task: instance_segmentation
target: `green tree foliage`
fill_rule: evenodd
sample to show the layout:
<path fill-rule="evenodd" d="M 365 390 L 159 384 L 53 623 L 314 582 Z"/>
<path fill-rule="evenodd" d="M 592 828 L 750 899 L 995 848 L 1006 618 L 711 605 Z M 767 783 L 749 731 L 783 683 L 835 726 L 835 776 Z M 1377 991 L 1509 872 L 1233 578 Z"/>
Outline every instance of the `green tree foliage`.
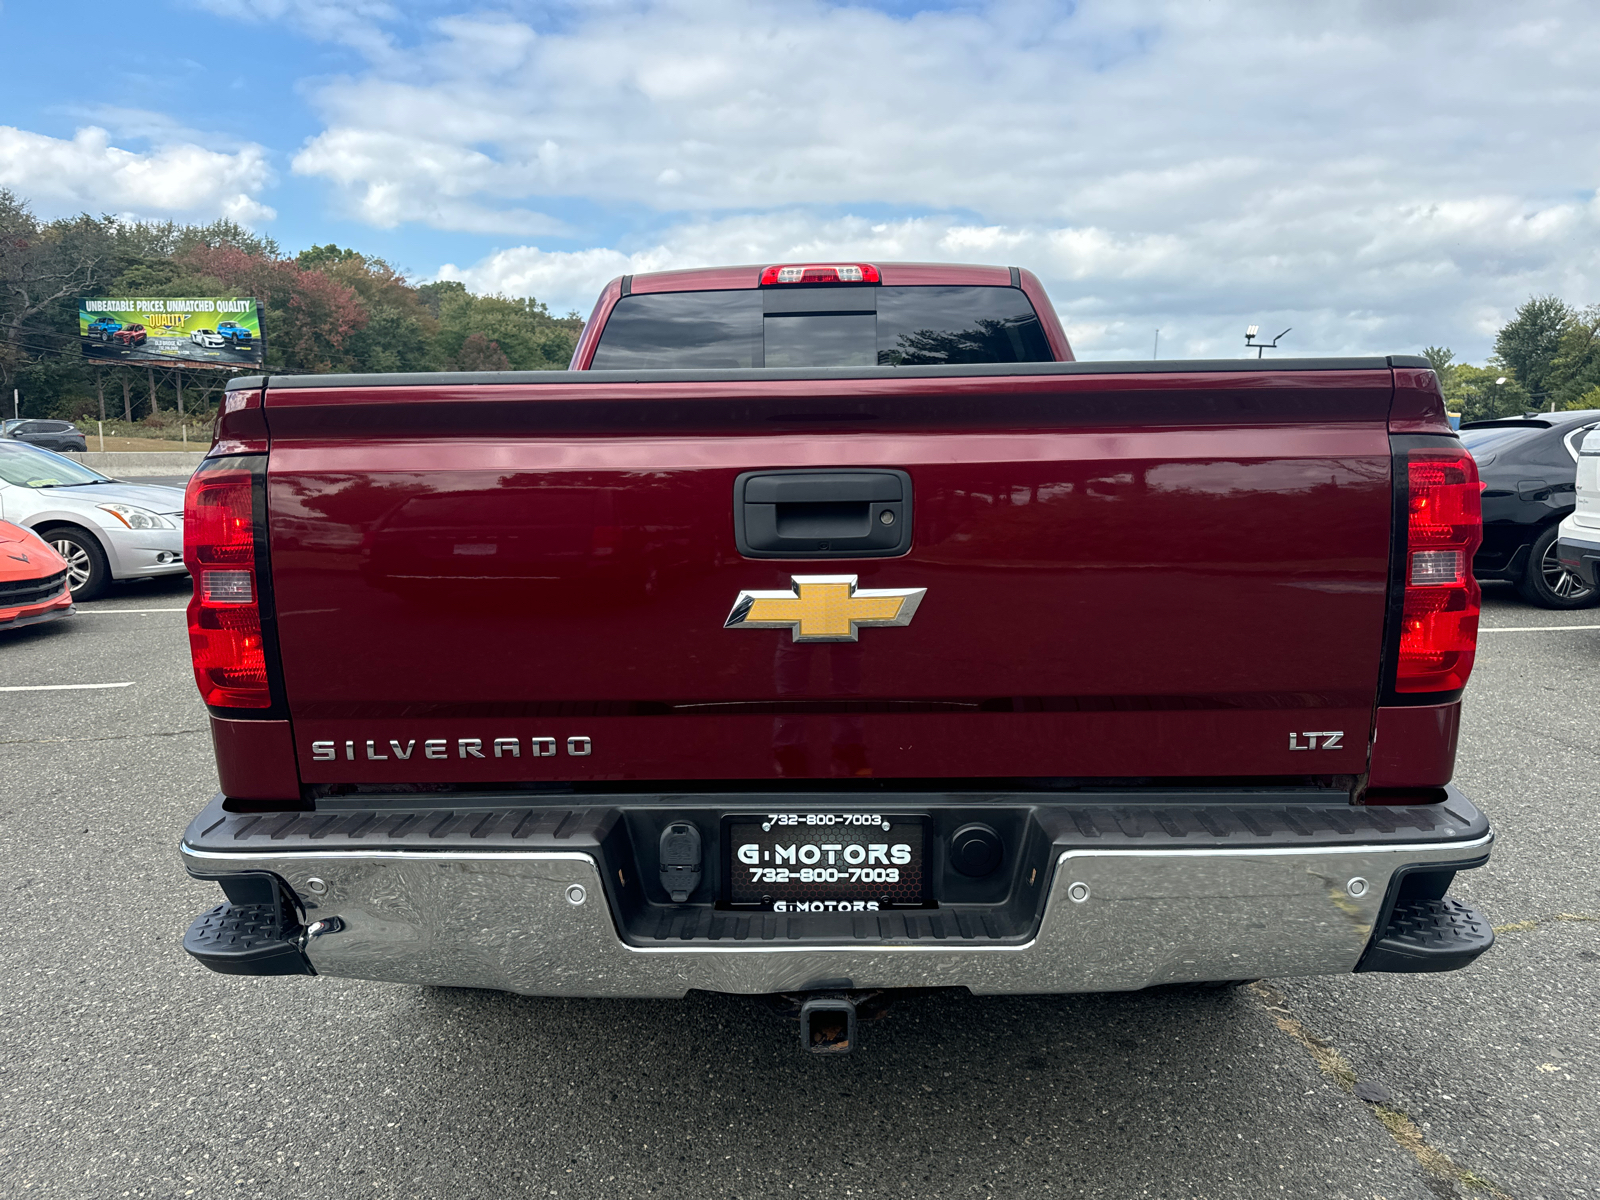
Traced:
<path fill-rule="evenodd" d="M 331 244 L 300 253 L 297 259 L 303 274 L 316 274 L 351 291 L 367 319 L 350 334 L 346 345 L 349 364 L 340 369 L 367 372 L 399 372 L 435 369 L 439 366 L 438 325 L 425 308 L 417 290 L 387 263 Z"/>
<path fill-rule="evenodd" d="M 1424 349 L 1423 355 L 1429 362 L 1440 381 L 1442 386 L 1446 386 L 1452 375 L 1455 354 L 1449 348 L 1430 345 Z"/>
<path fill-rule="evenodd" d="M 1593 394 L 1600 386 L 1600 305 L 1592 305 L 1580 311 L 1573 312 L 1563 332 L 1551 370 L 1549 390 L 1556 409 L 1576 409 L 1597 407 Z"/>
<path fill-rule="evenodd" d="M 11 386 L 22 367 L 76 348 L 76 339 L 68 336 L 63 319 L 70 313 L 75 336 L 76 296 L 93 293 L 114 270 L 115 222 L 85 216 L 46 224 L 36 219 L 25 202 L 11 192 L 0 188 L 0 385 Z"/>
<path fill-rule="evenodd" d="M 1495 343 L 1495 354 L 1529 395 L 1544 408 L 1552 382 L 1557 358 L 1574 313 L 1561 299 L 1552 295 L 1531 298 L 1517 309 L 1514 317 L 1498 333 Z"/>
<path fill-rule="evenodd" d="M 455 369 L 465 371 L 497 371 L 509 369 L 509 360 L 496 342 L 488 340 L 482 333 L 473 333 L 465 341 L 453 364 Z"/>
<path fill-rule="evenodd" d="M 1517 415 L 1533 407 L 1529 395 L 1504 364 L 1492 360 L 1488 366 L 1478 367 L 1467 364 L 1451 364 L 1449 381 L 1442 381 L 1448 410 L 1461 413 L 1463 423 Z"/>
<path fill-rule="evenodd" d="M 78 300 L 83 297 L 245 295 L 256 296 L 262 308 L 268 370 L 287 372 L 388 372 L 447 369 L 484 370 L 565 368 L 583 324 L 576 314 L 554 318 L 538 300 L 476 295 L 454 280 L 416 287 L 385 261 L 329 242 L 286 258 L 275 241 L 225 219 L 202 225 L 81 216 L 45 222 L 36 218 L 23 198 L 0 188 L 0 386 L 22 388 L 24 415 L 77 417 L 97 409 L 96 380 L 106 383 L 108 410 L 121 411 L 126 384 L 133 388 L 136 416 L 152 412 L 148 371 L 139 367 L 94 368 L 81 357 L 77 336 Z"/>
<path fill-rule="evenodd" d="M 463 365 L 462 357 L 468 340 L 475 332 L 496 343 L 512 369 L 565 369 L 583 322 L 572 317 L 554 319 L 543 304 L 533 299 L 514 299 L 499 295 L 479 296 L 470 293 L 459 281 L 441 281 L 418 288 L 424 304 L 439 323 L 438 348 L 447 365 L 457 369 L 482 369 Z"/>

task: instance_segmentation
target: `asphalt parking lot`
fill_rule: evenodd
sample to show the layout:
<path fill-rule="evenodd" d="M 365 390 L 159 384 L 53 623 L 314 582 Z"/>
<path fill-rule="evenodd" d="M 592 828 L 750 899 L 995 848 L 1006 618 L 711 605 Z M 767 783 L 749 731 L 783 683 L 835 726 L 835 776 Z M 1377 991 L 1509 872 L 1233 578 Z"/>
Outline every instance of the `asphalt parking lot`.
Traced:
<path fill-rule="evenodd" d="M 1537 1198 L 1600 1196 L 1600 886 L 1600 756 L 1595 755 L 1600 612 L 1544 613 L 1494 591 L 1466 708 L 1458 781 L 1498 825 L 1493 864 L 1457 879 L 1454 893 L 1483 907 L 1500 931 L 1498 946 L 1469 971 L 1432 977 L 1354 976 L 1279 981 L 1253 989 L 1038 998 L 925 997 L 904 1002 L 864 1031 L 862 1052 L 837 1062 L 800 1055 L 793 1026 L 754 999 L 697 994 L 682 1002 L 569 1001 L 325 979 L 258 980 L 215 976 L 184 957 L 178 938 L 216 889 L 185 880 L 174 848 L 185 823 L 216 787 L 205 717 L 189 673 L 183 615 L 187 581 L 124 586 L 67 620 L 0 639 L 0 688 L 126 683 L 92 690 L 0 691 L 0 876 L 10 903 L 0 974 L 0 1196 L 57 1197 L 943 1196 Z M 1351 1093 L 1354 1081 L 1389 1093 L 1381 1107 Z"/>

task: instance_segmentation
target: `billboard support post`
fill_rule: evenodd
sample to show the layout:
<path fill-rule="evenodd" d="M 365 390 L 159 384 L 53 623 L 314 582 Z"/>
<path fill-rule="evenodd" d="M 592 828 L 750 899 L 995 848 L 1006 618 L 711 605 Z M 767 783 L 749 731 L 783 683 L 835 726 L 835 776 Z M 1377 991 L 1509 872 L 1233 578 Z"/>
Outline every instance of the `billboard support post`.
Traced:
<path fill-rule="evenodd" d="M 121 376 L 124 404 L 124 420 L 129 423 L 133 421 L 131 394 L 131 383 L 128 375 L 125 371 Z"/>
<path fill-rule="evenodd" d="M 98 402 L 99 418 L 102 424 L 106 416 L 104 392 L 103 369 L 97 366 L 95 370 L 96 392 Z"/>
<path fill-rule="evenodd" d="M 159 411 L 155 380 L 153 367 L 147 367 L 147 379 L 150 396 L 150 410 L 152 415 Z"/>
<path fill-rule="evenodd" d="M 177 412 L 181 422 L 184 416 L 184 406 L 181 368 L 174 368 Z"/>

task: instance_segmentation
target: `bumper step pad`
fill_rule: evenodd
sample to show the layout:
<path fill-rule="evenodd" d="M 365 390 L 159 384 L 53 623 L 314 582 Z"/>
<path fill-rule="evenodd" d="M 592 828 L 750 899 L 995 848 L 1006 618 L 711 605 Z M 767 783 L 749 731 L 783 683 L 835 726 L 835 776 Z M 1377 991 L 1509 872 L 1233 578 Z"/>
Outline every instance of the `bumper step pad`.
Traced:
<path fill-rule="evenodd" d="M 1383 932 L 1371 945 L 1356 968 L 1357 972 L 1421 973 L 1456 970 L 1468 965 L 1493 945 L 1494 933 L 1488 921 L 1478 912 L 1463 902 L 1446 897 L 1441 899 L 1411 899 L 1397 903 Z"/>
<path fill-rule="evenodd" d="M 197 917 L 184 936 L 183 949 L 211 970 L 225 974 L 267 976 L 316 974 L 302 950 L 303 930 L 286 912 L 282 897 L 276 894 L 269 901 L 250 903 L 225 902 Z"/>

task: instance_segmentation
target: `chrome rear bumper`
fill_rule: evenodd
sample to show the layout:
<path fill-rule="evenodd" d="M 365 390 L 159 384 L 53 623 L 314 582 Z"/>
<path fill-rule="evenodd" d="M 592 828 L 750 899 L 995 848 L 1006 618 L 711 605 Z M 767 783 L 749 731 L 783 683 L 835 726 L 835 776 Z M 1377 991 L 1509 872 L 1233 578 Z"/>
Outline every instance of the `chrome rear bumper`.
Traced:
<path fill-rule="evenodd" d="M 857 945 L 784 944 L 758 914 L 719 938 L 637 945 L 625 940 L 614 921 L 596 858 L 587 852 L 343 849 L 231 852 L 182 844 L 183 861 L 191 874 L 207 878 L 268 871 L 288 884 L 304 913 L 303 954 L 318 974 L 408 983 L 489 988 L 534 995 L 588 997 L 677 997 L 692 989 L 756 994 L 834 988 L 963 986 L 975 993 L 1061 993 L 1132 990 L 1156 984 L 1351 972 L 1367 950 L 1395 875 L 1405 868 L 1479 865 L 1488 856 L 1493 834 L 1464 841 L 1219 849 L 1071 849 L 1057 855 L 1041 922 L 1030 939 L 1002 944 L 960 935 L 883 938 L 875 914 L 855 918 Z"/>

